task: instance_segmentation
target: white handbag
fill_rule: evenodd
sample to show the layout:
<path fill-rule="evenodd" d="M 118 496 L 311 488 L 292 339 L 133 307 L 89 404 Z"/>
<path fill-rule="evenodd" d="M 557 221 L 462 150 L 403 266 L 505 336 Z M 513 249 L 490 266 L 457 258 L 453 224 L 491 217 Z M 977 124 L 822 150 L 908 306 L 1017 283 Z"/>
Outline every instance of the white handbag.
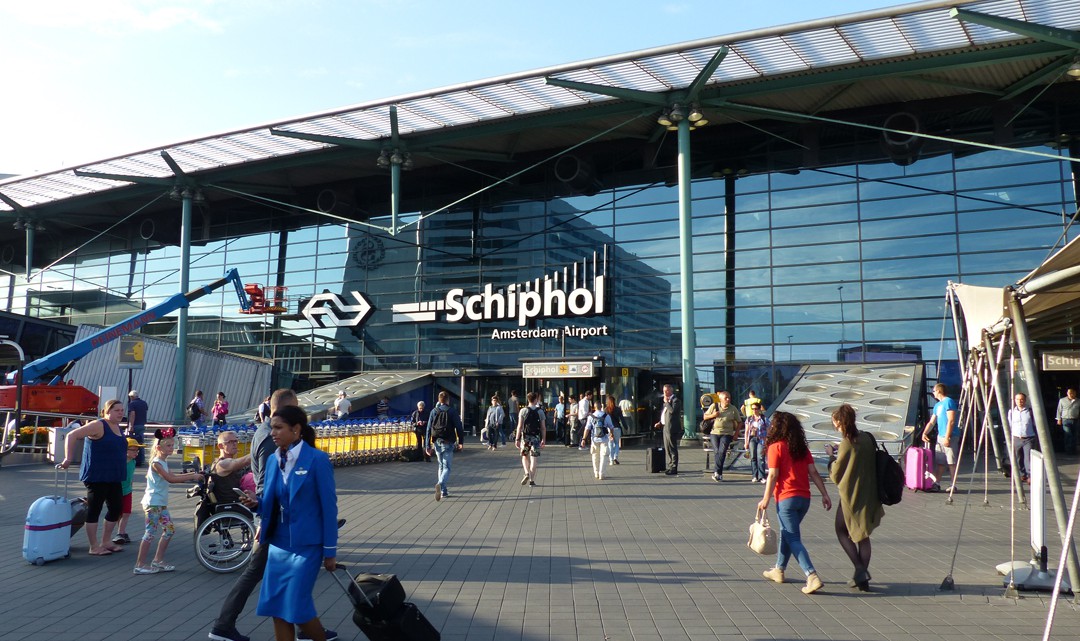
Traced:
<path fill-rule="evenodd" d="M 770 526 L 764 511 L 765 510 L 757 510 L 754 522 L 749 526 L 749 535 L 747 546 L 753 551 L 758 554 L 765 555 L 772 555 L 777 553 L 777 536 L 774 530 Z"/>

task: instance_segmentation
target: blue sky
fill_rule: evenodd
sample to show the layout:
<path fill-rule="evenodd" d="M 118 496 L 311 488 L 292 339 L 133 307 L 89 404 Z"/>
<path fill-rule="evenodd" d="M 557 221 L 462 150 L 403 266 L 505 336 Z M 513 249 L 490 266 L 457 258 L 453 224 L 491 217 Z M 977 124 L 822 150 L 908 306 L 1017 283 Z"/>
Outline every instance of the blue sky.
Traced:
<path fill-rule="evenodd" d="M 3 78 L 0 101 L 0 174 L 47 171 L 199 137 L 384 98 L 503 75 L 687 41 L 904 4 L 895 0 L 793 0 L 721 1 L 609 0 L 520 0 L 513 2 L 466 0 L 43 0 L 0 2 L 0 66 Z"/>

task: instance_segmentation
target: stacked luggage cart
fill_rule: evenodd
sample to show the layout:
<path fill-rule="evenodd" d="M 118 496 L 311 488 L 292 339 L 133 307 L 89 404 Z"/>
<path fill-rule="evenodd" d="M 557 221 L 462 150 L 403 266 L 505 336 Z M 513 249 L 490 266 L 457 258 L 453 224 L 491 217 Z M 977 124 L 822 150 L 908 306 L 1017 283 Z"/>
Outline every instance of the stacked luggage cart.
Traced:
<path fill-rule="evenodd" d="M 384 420 L 368 418 L 317 421 L 311 424 L 316 432 L 316 446 L 330 455 L 331 461 L 336 466 L 352 465 L 398 460 L 404 451 L 414 449 L 416 445 L 413 427 L 409 417 L 401 416 Z"/>
<path fill-rule="evenodd" d="M 370 418 L 316 421 L 310 425 L 316 430 L 316 447 L 330 455 L 332 463 L 336 466 L 352 465 L 397 460 L 404 451 L 417 448 L 414 433 L 410 417 L 402 416 L 382 420 Z M 252 424 L 220 426 L 207 426 L 201 429 L 190 427 L 180 429 L 179 438 L 183 451 L 183 460 L 189 461 L 197 457 L 202 461 L 212 461 L 217 458 L 217 436 L 221 431 L 230 430 L 236 432 L 240 441 L 237 456 L 243 456 L 250 453 L 251 441 L 258 426 Z"/>

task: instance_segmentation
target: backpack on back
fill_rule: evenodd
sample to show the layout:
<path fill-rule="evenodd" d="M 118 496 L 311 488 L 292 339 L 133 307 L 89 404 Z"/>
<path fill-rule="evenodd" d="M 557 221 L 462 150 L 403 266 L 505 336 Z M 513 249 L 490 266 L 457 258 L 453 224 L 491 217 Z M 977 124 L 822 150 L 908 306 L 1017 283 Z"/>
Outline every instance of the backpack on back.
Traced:
<path fill-rule="evenodd" d="M 526 407 L 526 411 L 523 423 L 523 433 L 528 436 L 533 437 L 540 436 L 541 428 L 541 417 L 539 409 L 531 407 Z"/>
<path fill-rule="evenodd" d="M 446 441 L 452 441 L 456 440 L 449 416 L 449 411 L 436 408 L 432 412 L 432 416 L 430 417 L 431 435 L 433 440 L 440 439 Z"/>
<path fill-rule="evenodd" d="M 593 422 L 592 432 L 591 436 L 598 439 L 607 436 L 609 429 L 606 419 L 608 418 L 608 414 L 604 413 L 599 417 L 594 414 L 589 415 Z"/>
<path fill-rule="evenodd" d="M 188 416 L 191 421 L 197 421 L 201 416 L 201 411 L 196 402 L 192 401 L 189 405 L 188 410 Z"/>
<path fill-rule="evenodd" d="M 875 462 L 878 491 L 878 497 L 882 505 L 890 506 L 898 503 L 902 500 L 905 484 L 905 472 L 899 463 L 885 450 L 884 446 L 878 445 L 875 438 Z"/>

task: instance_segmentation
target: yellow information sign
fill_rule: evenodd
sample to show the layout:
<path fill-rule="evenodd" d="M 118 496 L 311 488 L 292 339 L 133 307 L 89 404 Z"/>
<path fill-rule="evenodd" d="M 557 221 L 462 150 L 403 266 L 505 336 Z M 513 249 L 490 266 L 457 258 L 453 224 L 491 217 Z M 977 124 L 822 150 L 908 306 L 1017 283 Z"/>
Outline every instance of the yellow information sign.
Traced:
<path fill-rule="evenodd" d="M 118 362 L 117 367 L 123 369 L 140 369 L 144 367 L 145 347 L 145 343 L 144 339 L 133 336 L 125 336 L 119 338 Z"/>

